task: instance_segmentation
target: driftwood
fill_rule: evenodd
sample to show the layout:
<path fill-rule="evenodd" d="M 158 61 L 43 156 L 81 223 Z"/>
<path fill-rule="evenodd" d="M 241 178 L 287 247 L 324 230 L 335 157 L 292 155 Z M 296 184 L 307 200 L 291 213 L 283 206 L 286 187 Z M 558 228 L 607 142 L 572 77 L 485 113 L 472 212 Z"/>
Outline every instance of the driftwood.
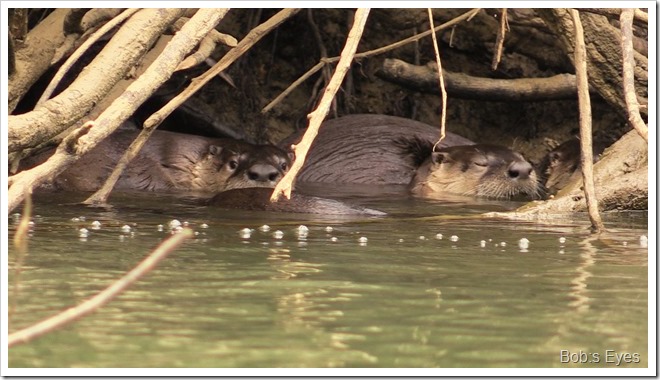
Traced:
<path fill-rule="evenodd" d="M 446 87 L 450 97 L 465 99 L 496 101 L 541 101 L 567 99 L 576 99 L 576 82 L 575 75 L 569 74 L 561 74 L 547 78 L 498 79 L 471 76 L 464 74 L 443 70 Z M 383 60 L 382 69 L 376 74 L 384 79 L 422 91 L 430 93 L 440 93 L 437 84 L 437 72 L 434 65 L 422 66 L 413 65 L 395 58 L 389 58 Z"/>
<path fill-rule="evenodd" d="M 170 9 L 166 10 L 146 9 L 136 14 L 116 33 L 114 37 L 97 57 L 87 67 L 66 90 L 29 113 L 8 117 L 8 153 L 35 146 L 56 135 L 85 116 L 136 63 L 146 52 L 149 46 L 182 14 L 184 10 Z"/>
<path fill-rule="evenodd" d="M 106 137 L 131 115 L 159 86 L 167 80 L 187 54 L 195 45 L 222 17 L 218 11 L 203 10 L 198 12 L 199 16 L 191 19 L 191 30 L 179 35 L 179 39 L 173 39 L 169 49 L 165 52 L 149 68 L 147 72 L 139 78 L 93 122 L 87 124 L 74 132 L 63 141 L 57 149 L 55 154 L 45 163 L 35 168 L 20 173 L 10 178 L 10 187 L 8 193 L 10 211 L 19 204 L 27 190 L 43 182 L 51 176 L 56 176 Z M 59 96 L 44 104 L 44 108 L 53 100 L 59 98 Z M 82 136 L 86 137 L 79 141 Z"/>

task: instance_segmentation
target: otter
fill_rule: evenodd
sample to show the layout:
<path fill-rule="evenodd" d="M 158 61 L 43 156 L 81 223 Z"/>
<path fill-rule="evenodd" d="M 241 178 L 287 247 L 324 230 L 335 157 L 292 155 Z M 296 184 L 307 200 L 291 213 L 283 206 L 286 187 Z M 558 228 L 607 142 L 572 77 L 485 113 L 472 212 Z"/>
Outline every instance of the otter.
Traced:
<path fill-rule="evenodd" d="M 297 183 L 371 184 L 376 185 L 406 185 L 413 196 L 430 197 L 450 193 L 490 198 L 509 199 L 518 197 L 535 198 L 539 196 L 537 176 L 530 164 L 518 153 L 506 148 L 492 145 L 476 145 L 471 140 L 449 132 L 443 141 L 433 150 L 439 135 L 438 129 L 424 123 L 393 116 L 362 114 L 345 116 L 324 122 L 297 177 Z M 280 143 L 281 148 L 300 141 L 302 132 L 297 132 Z"/>
<path fill-rule="evenodd" d="M 575 178 L 581 176 L 581 152 L 580 141 L 578 137 L 573 137 L 558 146 L 549 152 L 543 159 L 539 165 L 539 170 L 543 185 L 549 195 L 553 195 L 563 188 Z M 593 151 L 593 162 L 596 163 L 600 155 L 608 145 L 604 140 L 594 140 L 592 145 Z"/>
<path fill-rule="evenodd" d="M 291 155 L 278 147 L 270 145 L 255 145 L 229 138 L 212 138 L 155 130 L 138 154 L 125 169 L 115 186 L 119 190 L 176 191 L 190 191 L 202 193 L 216 193 L 224 190 L 247 187 L 273 187 L 288 170 L 291 162 Z M 53 184 L 56 189 L 83 191 L 95 191 L 100 188 L 115 166 L 126 148 L 138 136 L 139 131 L 118 130 L 100 143 L 57 177 Z M 50 156 L 52 151 L 41 156 L 37 161 L 45 160 L 44 156 Z"/>
<path fill-rule="evenodd" d="M 518 153 L 500 146 L 484 144 L 475 145 L 446 147 L 432 153 L 430 157 L 418 168 L 410 184 L 410 191 L 415 195 L 426 197 L 433 197 L 447 193 L 462 195 L 502 199 L 538 199 L 539 191 L 537 176 L 532 165 Z"/>
<path fill-rule="evenodd" d="M 217 194 L 208 201 L 207 205 L 230 209 L 234 209 L 291 213 L 298 213 L 328 215 L 336 216 L 345 215 L 385 216 L 386 213 L 376 210 L 349 204 L 335 200 L 301 194 L 294 192 L 289 200 L 283 197 L 276 202 L 271 202 L 270 197 L 273 190 L 261 187 L 234 189 L 221 192 Z"/>
<path fill-rule="evenodd" d="M 384 185 L 393 184 L 408 185 L 417 168 L 431 152 L 433 146 L 439 137 L 439 129 L 421 122 L 393 116 L 369 114 L 346 115 L 336 119 L 328 120 L 323 123 L 307 156 L 304 164 L 297 176 L 297 182 L 321 183 L 372 184 Z M 438 147 L 474 144 L 469 139 L 448 132 L 445 138 Z M 281 148 L 287 149 L 301 140 L 304 131 L 297 131 L 278 144 Z"/>

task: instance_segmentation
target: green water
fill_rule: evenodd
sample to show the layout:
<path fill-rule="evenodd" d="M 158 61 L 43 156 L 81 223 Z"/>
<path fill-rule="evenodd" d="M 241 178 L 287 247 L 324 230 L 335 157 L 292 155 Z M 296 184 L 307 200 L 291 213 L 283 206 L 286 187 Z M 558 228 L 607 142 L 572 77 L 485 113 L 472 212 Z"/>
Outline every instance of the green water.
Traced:
<path fill-rule="evenodd" d="M 9 301 L 18 305 L 8 324 L 11 333 L 78 303 L 99 292 L 137 264 L 149 251 L 170 234 L 168 224 L 173 219 L 188 223 L 198 234 L 173 253 L 151 273 L 101 309 L 68 326 L 8 351 L 9 367 L 243 367 L 423 367 L 478 368 L 482 367 L 623 368 L 648 367 L 648 250 L 639 240 L 648 234 L 647 213 L 606 214 L 609 233 L 598 239 L 590 238 L 586 217 L 558 218 L 557 225 L 475 218 L 438 220 L 419 219 L 420 214 L 475 215 L 480 212 L 512 208 L 517 204 L 482 202 L 473 205 L 390 198 L 358 198 L 353 201 L 390 212 L 389 217 L 370 219 L 232 212 L 206 209 L 187 200 L 155 195 L 113 198 L 120 208 L 96 209 L 73 205 L 81 197 L 59 196 L 36 197 L 32 231 L 17 294 L 10 286 Z M 13 285 L 16 252 L 9 246 L 9 283 Z M 9 239 L 13 238 L 17 217 L 9 215 Z M 630 362 L 616 363 L 615 357 L 629 354 Z M 242 228 L 254 229 L 249 238 L 239 236 Z M 519 248 L 520 239 L 530 240 L 528 249 Z M 299 235 L 298 225 L 309 228 L 307 236 Z M 562 363 L 561 352 L 577 355 Z M 85 239 L 78 236 L 82 226 L 90 231 Z M 101 222 L 100 230 L 90 229 L 93 221 Z M 276 230 L 284 232 L 281 240 L 273 236 Z M 131 226 L 131 232 L 122 232 L 123 225 Z"/>

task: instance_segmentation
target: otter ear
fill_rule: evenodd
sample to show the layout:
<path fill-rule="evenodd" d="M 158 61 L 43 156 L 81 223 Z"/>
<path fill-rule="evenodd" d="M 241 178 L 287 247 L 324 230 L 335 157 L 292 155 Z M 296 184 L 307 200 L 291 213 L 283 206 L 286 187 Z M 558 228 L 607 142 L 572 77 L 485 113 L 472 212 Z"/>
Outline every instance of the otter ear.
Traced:
<path fill-rule="evenodd" d="M 288 152 L 287 150 L 287 155 L 290 161 L 293 162 L 295 158 L 295 155 L 292 150 L 291 152 L 290 149 Z"/>
<path fill-rule="evenodd" d="M 448 156 L 448 153 L 446 152 L 432 152 L 431 157 L 431 159 L 432 163 L 436 164 L 440 164 L 446 160 Z"/>
<path fill-rule="evenodd" d="M 222 147 L 215 145 L 210 145 L 209 148 L 209 153 L 212 155 L 220 155 L 222 151 Z"/>

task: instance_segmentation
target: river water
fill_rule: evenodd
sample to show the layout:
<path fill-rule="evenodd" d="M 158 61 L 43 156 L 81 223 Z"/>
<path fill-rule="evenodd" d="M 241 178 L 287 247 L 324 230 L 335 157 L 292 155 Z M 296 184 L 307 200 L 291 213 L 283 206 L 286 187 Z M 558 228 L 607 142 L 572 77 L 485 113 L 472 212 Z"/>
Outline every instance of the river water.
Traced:
<path fill-rule="evenodd" d="M 472 368 L 627 368 L 648 366 L 648 213 L 614 213 L 604 215 L 609 232 L 596 239 L 589 234 L 587 216 L 559 217 L 551 224 L 476 217 L 483 212 L 513 209 L 520 203 L 484 201 L 423 201 L 405 197 L 344 195 L 345 199 L 390 213 L 387 217 L 353 218 L 232 211 L 206 208 L 189 199 L 160 195 L 118 194 L 110 198 L 115 208 L 89 208 L 74 204 L 83 198 L 78 194 L 36 195 L 28 253 L 20 274 L 18 289 L 9 286 L 9 303 L 17 306 L 8 323 L 11 333 L 81 302 L 105 288 L 144 258 L 157 244 L 171 234 L 169 225 L 174 219 L 191 227 L 197 235 L 168 256 L 157 268 L 104 307 L 70 325 L 28 343 L 9 349 L 9 367 L 106 368 L 128 367 L 237 368 L 419 367 Z M 15 284 L 17 252 L 9 245 L 9 285 Z M 20 215 L 11 213 L 8 223 L 10 243 Z M 80 237 L 80 228 L 87 228 L 87 237 Z"/>

